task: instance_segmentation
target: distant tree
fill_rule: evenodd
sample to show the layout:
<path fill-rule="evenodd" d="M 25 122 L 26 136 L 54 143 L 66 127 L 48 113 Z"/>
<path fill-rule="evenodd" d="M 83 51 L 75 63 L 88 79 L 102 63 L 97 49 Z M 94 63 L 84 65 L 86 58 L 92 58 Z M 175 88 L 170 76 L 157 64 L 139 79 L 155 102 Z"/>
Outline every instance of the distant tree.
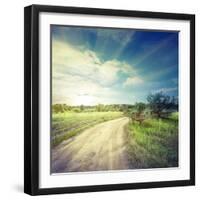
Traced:
<path fill-rule="evenodd" d="M 53 112 L 57 113 L 61 112 L 61 113 L 65 112 L 65 108 L 63 104 L 54 104 L 52 107 Z"/>
<path fill-rule="evenodd" d="M 72 111 L 77 113 L 81 112 L 80 108 L 76 107 L 72 109 Z"/>
<path fill-rule="evenodd" d="M 135 108 L 138 114 L 141 115 L 144 110 L 145 110 L 146 106 L 144 103 L 136 103 L 135 106 Z"/>
<path fill-rule="evenodd" d="M 65 113 L 65 111 L 69 111 L 70 110 L 70 106 L 69 106 L 66 104 L 62 104 L 62 109 Z"/>
<path fill-rule="evenodd" d="M 122 105 L 119 105 L 119 111 L 123 112 L 127 114 L 128 113 L 130 113 L 128 105 L 124 104 L 120 104 Z M 130 108 L 130 110 L 131 110 L 131 109 Z"/>
<path fill-rule="evenodd" d="M 154 113 L 160 118 L 164 110 L 168 110 L 176 108 L 175 107 L 175 98 L 173 97 L 171 98 L 170 96 L 166 95 L 162 92 L 158 92 L 158 93 L 148 95 L 147 100 L 152 111 Z"/>
<path fill-rule="evenodd" d="M 145 120 L 144 111 L 146 107 L 146 105 L 144 103 L 140 102 L 138 104 L 137 102 L 134 106 L 134 108 L 132 108 L 131 117 L 132 120 L 134 121 L 138 121 L 140 125 L 141 124 L 143 124 L 141 123 Z"/>
<path fill-rule="evenodd" d="M 84 109 L 84 105 L 80 105 L 80 107 L 81 113 Z"/>
<path fill-rule="evenodd" d="M 96 105 L 96 110 L 97 112 L 101 112 L 104 111 L 104 105 L 103 104 L 100 104 Z"/>
<path fill-rule="evenodd" d="M 178 98 L 173 96 L 171 99 L 170 105 L 169 105 L 171 109 L 173 109 L 178 111 Z"/>

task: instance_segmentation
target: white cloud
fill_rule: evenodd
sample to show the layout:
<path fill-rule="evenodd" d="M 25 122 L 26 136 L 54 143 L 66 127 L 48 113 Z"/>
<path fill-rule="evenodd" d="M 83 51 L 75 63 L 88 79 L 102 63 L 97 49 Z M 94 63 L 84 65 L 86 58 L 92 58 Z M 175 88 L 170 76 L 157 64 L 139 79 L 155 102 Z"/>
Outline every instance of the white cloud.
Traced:
<path fill-rule="evenodd" d="M 75 75 L 84 76 L 102 84 L 106 86 L 106 85 L 110 85 L 114 83 L 118 78 L 118 72 L 130 73 L 132 71 L 133 73 L 132 67 L 128 64 L 124 62 L 121 62 L 115 59 L 116 60 L 111 60 L 104 62 L 102 62 L 96 53 L 92 51 L 85 49 L 79 49 L 74 47 L 67 43 L 62 42 L 55 40 L 53 40 L 53 52 L 52 50 L 53 56 L 53 74 L 59 73 L 60 74 L 66 74 L 66 73 Z"/>
<path fill-rule="evenodd" d="M 168 93 L 173 92 L 178 90 L 178 88 L 176 87 L 173 87 L 169 88 L 163 88 L 156 90 L 153 91 L 153 93 L 160 93 L 158 92 Z"/>
<path fill-rule="evenodd" d="M 116 99 L 115 98 L 119 93 L 120 92 L 116 91 L 109 87 L 101 86 L 101 85 L 83 77 L 75 75 L 66 74 L 61 78 L 55 79 L 54 78 L 52 83 L 53 89 L 53 104 L 58 103 L 66 103 L 71 105 L 75 105 L 78 99 L 82 96 L 86 95 L 91 98 L 92 98 L 93 102 L 92 101 L 91 106 L 92 104 L 94 105 L 99 103 L 103 103 L 107 104 L 112 103 L 112 98 Z"/>
<path fill-rule="evenodd" d="M 128 77 L 124 83 L 123 85 L 125 86 L 129 86 L 138 84 L 142 84 L 144 82 L 143 79 L 142 79 L 139 77 L 135 77 L 137 76 L 133 77 Z"/>
<path fill-rule="evenodd" d="M 93 103 L 112 103 L 117 96 L 117 94 L 119 98 L 120 91 L 115 91 L 112 87 L 119 79 L 118 72 L 122 72 L 127 74 L 134 73 L 134 71 L 130 65 L 124 62 L 120 62 L 119 60 L 111 60 L 102 62 L 96 53 L 87 49 L 82 49 L 76 48 L 68 43 L 59 41 L 57 40 L 53 40 L 52 49 L 52 74 L 53 78 L 52 82 L 53 96 L 53 103 L 67 103 L 73 105 L 76 100 L 80 95 L 85 94 L 89 95 L 94 100 Z"/>

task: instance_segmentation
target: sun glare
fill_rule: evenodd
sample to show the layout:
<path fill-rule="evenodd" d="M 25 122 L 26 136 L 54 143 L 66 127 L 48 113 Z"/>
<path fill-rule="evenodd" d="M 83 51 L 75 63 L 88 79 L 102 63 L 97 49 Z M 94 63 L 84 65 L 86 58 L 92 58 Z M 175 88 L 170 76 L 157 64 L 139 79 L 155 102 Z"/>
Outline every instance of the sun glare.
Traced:
<path fill-rule="evenodd" d="M 93 105 L 94 103 L 94 98 L 88 95 L 80 95 L 76 97 L 75 102 L 76 105 L 86 105 L 84 106 L 88 105 L 87 106 L 89 105 Z"/>

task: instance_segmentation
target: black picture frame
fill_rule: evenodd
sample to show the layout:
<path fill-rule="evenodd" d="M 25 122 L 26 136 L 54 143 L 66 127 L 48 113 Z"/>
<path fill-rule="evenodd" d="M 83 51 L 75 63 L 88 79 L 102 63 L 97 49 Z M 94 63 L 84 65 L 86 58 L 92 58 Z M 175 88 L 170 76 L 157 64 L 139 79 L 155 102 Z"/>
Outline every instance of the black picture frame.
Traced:
<path fill-rule="evenodd" d="M 158 12 L 129 11 L 123 10 L 99 9 L 93 8 L 71 7 L 36 5 L 25 7 L 24 12 L 24 192 L 31 195 L 38 195 L 55 194 L 66 193 L 89 192 L 117 190 L 135 189 L 150 188 L 165 187 L 180 186 L 195 185 L 195 15 L 187 14 L 164 13 Z M 190 179 L 188 180 L 167 181 L 157 182 L 134 183 L 120 184 L 98 185 L 74 187 L 39 188 L 39 111 L 40 107 L 39 102 L 39 15 L 41 12 L 60 13 L 66 13 L 87 14 L 94 15 L 117 16 L 131 17 L 150 18 L 159 19 L 182 20 L 188 20 L 190 24 Z"/>

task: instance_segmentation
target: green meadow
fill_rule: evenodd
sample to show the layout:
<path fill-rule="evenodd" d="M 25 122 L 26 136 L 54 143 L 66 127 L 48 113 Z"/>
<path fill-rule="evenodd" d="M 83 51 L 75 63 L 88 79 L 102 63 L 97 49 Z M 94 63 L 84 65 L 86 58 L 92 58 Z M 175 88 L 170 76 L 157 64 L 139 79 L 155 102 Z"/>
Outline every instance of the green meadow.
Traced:
<path fill-rule="evenodd" d="M 149 168 L 176 167 L 178 164 L 178 112 L 174 112 L 166 119 L 156 118 L 152 118 L 146 119 L 141 125 L 139 122 L 133 121 L 129 124 L 129 135 L 128 133 L 129 141 L 128 148 L 129 158 L 130 162 L 135 166 L 136 162 L 137 164 L 136 168 Z"/>
<path fill-rule="evenodd" d="M 68 139 L 76 135 L 84 130 L 93 126 L 99 123 L 118 118 L 123 116 L 123 113 L 118 111 L 98 112 L 76 112 L 64 111 L 66 112 L 53 113 L 52 118 L 52 145 L 55 146 L 59 144 L 63 141 Z"/>

